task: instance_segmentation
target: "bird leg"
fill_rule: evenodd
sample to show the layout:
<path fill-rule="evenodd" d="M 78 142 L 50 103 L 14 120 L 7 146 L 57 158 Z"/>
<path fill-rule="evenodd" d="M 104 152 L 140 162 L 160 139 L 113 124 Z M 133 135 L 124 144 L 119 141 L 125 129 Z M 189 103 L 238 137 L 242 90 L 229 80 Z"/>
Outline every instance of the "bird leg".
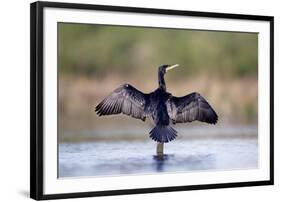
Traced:
<path fill-rule="evenodd" d="M 156 152 L 157 156 L 161 157 L 165 154 L 163 153 L 164 147 L 164 143 L 157 143 L 157 147 Z"/>

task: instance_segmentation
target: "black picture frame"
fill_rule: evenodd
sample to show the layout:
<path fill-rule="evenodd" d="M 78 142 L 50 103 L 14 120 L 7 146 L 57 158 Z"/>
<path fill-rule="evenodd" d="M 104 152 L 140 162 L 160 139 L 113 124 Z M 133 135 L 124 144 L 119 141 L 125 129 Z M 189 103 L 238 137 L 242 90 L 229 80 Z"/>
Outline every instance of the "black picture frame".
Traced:
<path fill-rule="evenodd" d="M 35 2 L 30 5 L 30 45 L 31 49 L 30 56 L 31 65 L 30 76 L 30 83 L 31 87 L 30 92 L 30 174 L 30 197 L 37 200 L 70 198 L 114 195 L 133 194 L 146 193 L 179 191 L 222 188 L 251 186 L 270 185 L 274 185 L 274 98 L 274 32 L 274 17 L 270 16 L 248 15 L 221 13 L 174 10 L 145 8 L 110 6 L 82 4 L 69 3 L 47 2 Z M 98 10 L 138 13 L 159 14 L 168 15 L 204 17 L 232 19 L 262 21 L 266 21 L 270 23 L 270 90 L 270 110 L 269 108 L 270 118 L 269 122 L 270 126 L 270 179 L 265 181 L 258 181 L 230 183 L 195 185 L 184 186 L 162 187 L 123 190 L 99 191 L 74 193 L 54 194 L 46 195 L 43 191 L 43 130 L 44 126 L 43 121 L 43 107 L 44 103 L 43 90 L 43 32 L 43 26 L 44 20 L 43 9 L 47 7 L 67 9 Z"/>

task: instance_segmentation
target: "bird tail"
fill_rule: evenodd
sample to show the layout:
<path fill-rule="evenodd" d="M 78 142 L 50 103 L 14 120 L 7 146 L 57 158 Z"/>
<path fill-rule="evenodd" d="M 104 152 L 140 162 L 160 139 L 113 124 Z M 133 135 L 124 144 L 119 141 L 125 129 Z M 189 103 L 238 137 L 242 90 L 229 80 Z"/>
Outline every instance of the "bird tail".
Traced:
<path fill-rule="evenodd" d="M 173 128 L 171 126 L 167 125 L 168 126 L 155 126 L 150 132 L 150 138 L 151 138 L 155 141 L 161 143 L 166 143 L 173 140 L 177 137 L 177 131 Z"/>

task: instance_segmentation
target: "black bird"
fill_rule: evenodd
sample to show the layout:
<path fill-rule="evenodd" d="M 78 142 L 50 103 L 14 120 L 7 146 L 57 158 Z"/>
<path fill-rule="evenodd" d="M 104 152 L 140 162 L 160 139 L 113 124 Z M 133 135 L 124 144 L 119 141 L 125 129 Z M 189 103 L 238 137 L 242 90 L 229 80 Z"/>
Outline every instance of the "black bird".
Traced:
<path fill-rule="evenodd" d="M 141 92 L 129 84 L 122 85 L 114 91 L 96 106 L 95 111 L 100 116 L 116 114 L 122 113 L 141 120 L 145 121 L 147 117 L 151 117 L 155 125 L 155 126 L 150 132 L 150 137 L 158 143 L 166 143 L 175 139 L 177 135 L 177 131 L 171 127 L 171 124 L 199 121 L 205 122 L 211 124 L 216 124 L 218 119 L 217 115 L 213 108 L 209 104 L 199 93 L 195 92 L 182 97 L 178 97 L 172 96 L 172 94 L 166 91 L 166 86 L 164 76 L 167 71 L 179 65 L 175 65 L 161 65 L 158 69 L 158 77 L 159 87 L 154 91 L 148 94 Z"/>

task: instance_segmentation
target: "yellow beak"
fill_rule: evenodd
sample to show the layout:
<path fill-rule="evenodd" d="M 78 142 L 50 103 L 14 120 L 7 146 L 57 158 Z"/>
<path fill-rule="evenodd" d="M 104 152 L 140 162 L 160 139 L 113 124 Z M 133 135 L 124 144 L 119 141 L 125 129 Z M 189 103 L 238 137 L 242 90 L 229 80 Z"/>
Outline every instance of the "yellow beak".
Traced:
<path fill-rule="evenodd" d="M 180 65 L 178 64 L 174 64 L 176 65 L 172 65 L 166 68 L 166 71 L 170 70 Z"/>

